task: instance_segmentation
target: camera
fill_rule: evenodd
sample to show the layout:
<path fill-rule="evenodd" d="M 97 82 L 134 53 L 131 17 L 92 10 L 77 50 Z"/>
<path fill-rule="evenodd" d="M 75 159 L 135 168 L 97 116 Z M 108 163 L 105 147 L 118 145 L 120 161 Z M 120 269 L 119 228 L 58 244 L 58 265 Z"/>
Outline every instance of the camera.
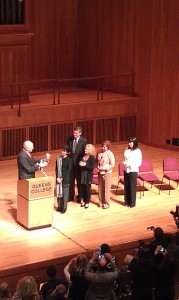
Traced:
<path fill-rule="evenodd" d="M 150 231 L 154 231 L 155 229 L 155 227 L 154 226 L 151 226 L 147 227 L 147 230 Z"/>
<path fill-rule="evenodd" d="M 99 254 L 98 258 L 100 258 L 100 259 L 105 257 L 105 255 L 103 254 Z"/>
<path fill-rule="evenodd" d="M 161 246 L 159 251 L 162 253 L 166 252 L 164 251 L 166 250 L 162 247 Z"/>

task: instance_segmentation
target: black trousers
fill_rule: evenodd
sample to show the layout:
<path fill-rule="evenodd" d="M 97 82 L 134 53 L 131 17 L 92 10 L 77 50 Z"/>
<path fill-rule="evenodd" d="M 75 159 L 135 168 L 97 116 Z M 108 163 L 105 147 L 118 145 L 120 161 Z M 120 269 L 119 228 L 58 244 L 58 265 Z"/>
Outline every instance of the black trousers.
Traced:
<path fill-rule="evenodd" d="M 64 212 L 67 210 L 67 204 L 69 197 L 69 184 L 65 185 L 62 185 L 62 191 L 63 197 L 59 198 L 59 197 L 57 198 L 58 208 L 59 211 Z"/>
<path fill-rule="evenodd" d="M 82 195 L 81 180 L 81 171 L 80 167 L 78 167 L 74 166 L 72 169 L 70 176 L 70 183 L 69 198 L 70 200 L 74 200 L 75 192 L 75 178 L 77 183 L 78 196 L 77 196 L 79 201 L 80 200 L 82 199 Z"/>
<path fill-rule="evenodd" d="M 91 184 L 84 184 L 80 185 L 82 186 L 82 195 L 83 201 L 85 204 L 89 204 L 91 196 Z"/>
<path fill-rule="evenodd" d="M 137 172 L 133 172 L 127 173 L 125 170 L 124 172 L 124 191 L 125 205 L 132 207 L 134 207 L 136 204 L 136 197 L 137 181 L 137 177 L 138 173 Z"/>

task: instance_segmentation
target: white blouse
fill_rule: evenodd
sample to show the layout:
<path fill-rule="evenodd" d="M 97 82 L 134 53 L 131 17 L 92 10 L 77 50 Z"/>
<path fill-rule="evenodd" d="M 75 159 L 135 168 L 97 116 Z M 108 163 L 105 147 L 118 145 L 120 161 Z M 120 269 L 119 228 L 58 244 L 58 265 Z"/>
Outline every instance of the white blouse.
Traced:
<path fill-rule="evenodd" d="M 125 171 L 128 173 L 133 172 L 139 172 L 139 168 L 142 163 L 142 153 L 140 149 L 138 148 L 134 150 L 129 149 L 125 150 L 124 155 L 124 162 L 123 162 L 125 167 Z"/>

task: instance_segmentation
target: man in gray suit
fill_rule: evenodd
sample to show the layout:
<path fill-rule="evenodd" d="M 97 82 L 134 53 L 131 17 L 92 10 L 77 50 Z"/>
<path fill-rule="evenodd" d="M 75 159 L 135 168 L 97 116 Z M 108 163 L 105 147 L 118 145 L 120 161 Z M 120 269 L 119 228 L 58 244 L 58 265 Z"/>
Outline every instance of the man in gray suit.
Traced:
<path fill-rule="evenodd" d="M 81 202 L 82 198 L 81 185 L 81 169 L 79 165 L 79 163 L 84 154 L 85 148 L 87 143 L 87 139 L 82 136 L 82 127 L 78 126 L 76 126 L 73 132 L 73 136 L 69 136 L 67 139 L 67 145 L 69 146 L 70 156 L 72 157 L 73 161 L 73 165 L 70 177 L 70 185 L 69 196 L 69 200 L 72 201 L 74 200 L 75 190 L 75 180 L 76 178 L 78 193 L 77 198 L 77 202 Z"/>
<path fill-rule="evenodd" d="M 48 162 L 42 162 L 41 160 L 33 158 L 31 154 L 34 148 L 34 146 L 32 142 L 30 141 L 25 141 L 23 144 L 23 148 L 19 154 L 17 159 L 18 169 L 18 178 L 19 180 L 26 179 L 34 178 L 35 176 L 35 172 L 48 165 Z"/>

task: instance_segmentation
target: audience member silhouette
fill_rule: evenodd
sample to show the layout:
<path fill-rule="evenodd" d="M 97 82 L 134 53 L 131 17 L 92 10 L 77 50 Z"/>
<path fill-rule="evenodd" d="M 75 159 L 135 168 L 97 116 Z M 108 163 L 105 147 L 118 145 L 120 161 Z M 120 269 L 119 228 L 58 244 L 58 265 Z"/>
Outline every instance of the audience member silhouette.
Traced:
<path fill-rule="evenodd" d="M 58 285 L 57 285 L 55 289 L 51 294 L 51 295 L 47 297 L 47 300 L 71 300 L 71 299 L 67 297 L 67 294 L 66 287 L 62 284 Z"/>
<path fill-rule="evenodd" d="M 11 295 L 8 283 L 6 282 L 2 282 L 0 285 L 0 300 L 9 300 L 11 299 Z"/>
<path fill-rule="evenodd" d="M 88 260 L 86 254 L 79 254 L 76 258 L 72 259 L 67 265 L 64 270 L 64 273 L 68 283 L 69 287 L 69 297 L 73 300 L 84 300 L 88 288 L 88 284 L 84 276 L 84 271 L 88 263 Z"/>
<path fill-rule="evenodd" d="M 161 253 L 161 247 L 157 246 L 155 253 L 157 259 L 155 259 L 157 268 L 157 273 L 155 287 L 154 291 L 155 299 L 156 300 L 174 300 L 175 296 L 175 280 L 177 272 L 177 262 L 175 253 L 165 250 Z"/>
<path fill-rule="evenodd" d="M 55 266 L 51 265 L 47 268 L 47 274 L 48 278 L 47 282 L 44 283 L 41 288 L 40 293 L 42 296 L 44 300 L 46 299 L 46 297 L 50 295 L 52 291 L 56 288 L 56 286 L 62 283 L 62 281 L 60 279 L 56 278 L 57 272 L 57 270 Z"/>
<path fill-rule="evenodd" d="M 154 228 L 154 239 L 153 241 L 149 243 L 149 247 L 151 251 L 151 252 L 153 255 L 155 251 L 157 247 L 157 246 L 161 246 L 166 249 L 167 249 L 169 242 L 170 244 L 171 239 L 168 237 L 172 237 L 169 235 L 164 233 L 163 229 L 161 227 L 158 227 Z"/>
<path fill-rule="evenodd" d="M 152 260 L 152 256 L 149 248 L 148 245 L 143 245 L 139 250 L 138 254 L 136 258 L 134 256 L 133 258 L 129 264 L 128 268 L 132 273 L 132 282 L 133 280 L 132 289 L 132 294 L 131 299 L 134 300 L 152 300 L 153 298 L 153 289 L 156 273 L 156 268 L 154 263 Z"/>

